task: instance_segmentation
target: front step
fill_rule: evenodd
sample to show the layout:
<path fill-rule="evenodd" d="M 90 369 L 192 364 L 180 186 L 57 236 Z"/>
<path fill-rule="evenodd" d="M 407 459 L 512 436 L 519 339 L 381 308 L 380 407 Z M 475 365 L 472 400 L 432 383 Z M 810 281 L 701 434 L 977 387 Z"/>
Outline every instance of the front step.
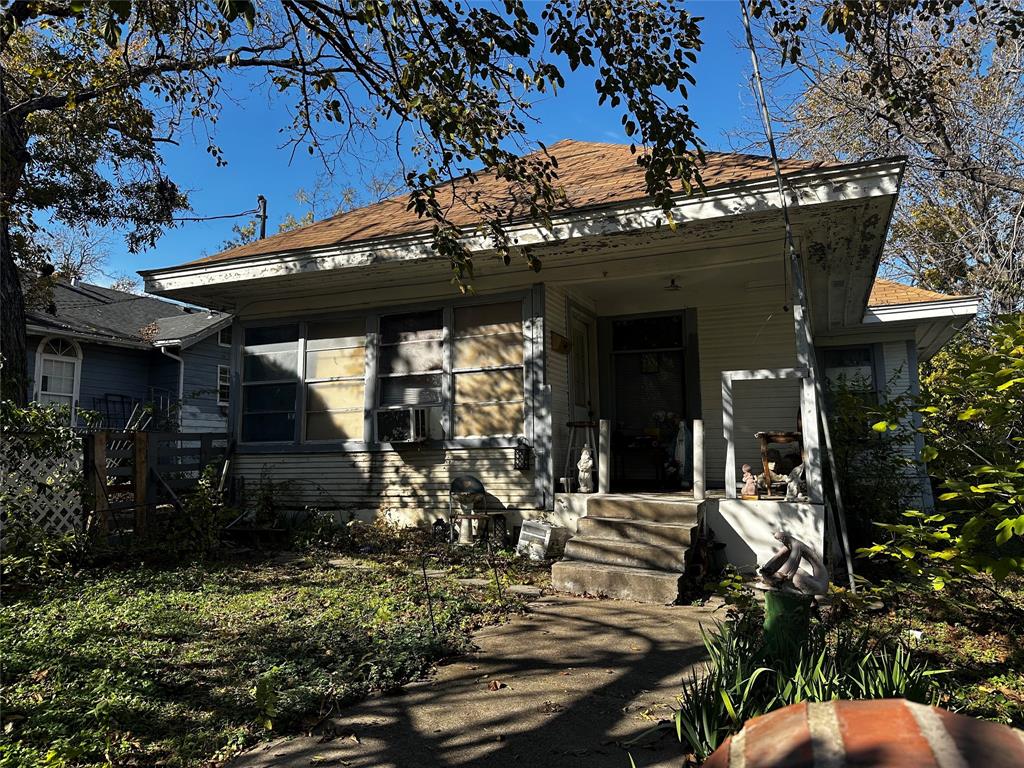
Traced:
<path fill-rule="evenodd" d="M 578 535 L 590 538 L 612 539 L 637 543 L 664 546 L 687 546 L 691 543 L 696 527 L 696 521 L 685 523 L 665 523 L 642 520 L 634 520 L 623 518 L 612 518 L 592 517 L 588 514 L 578 520 Z"/>
<path fill-rule="evenodd" d="M 552 566 L 552 584 L 555 589 L 577 594 L 587 594 L 654 604 L 672 604 L 678 597 L 683 573 L 620 566 L 563 559 Z"/>
<path fill-rule="evenodd" d="M 567 542 L 564 553 L 565 559 L 625 567 L 679 572 L 684 569 L 687 547 L 641 543 L 621 540 L 583 536 L 575 536 Z"/>
<path fill-rule="evenodd" d="M 590 496 L 587 500 L 586 515 L 594 517 L 633 519 L 669 523 L 687 523 L 696 524 L 701 502 L 685 497 L 667 499 L 663 497 L 638 497 L 609 494 Z"/>

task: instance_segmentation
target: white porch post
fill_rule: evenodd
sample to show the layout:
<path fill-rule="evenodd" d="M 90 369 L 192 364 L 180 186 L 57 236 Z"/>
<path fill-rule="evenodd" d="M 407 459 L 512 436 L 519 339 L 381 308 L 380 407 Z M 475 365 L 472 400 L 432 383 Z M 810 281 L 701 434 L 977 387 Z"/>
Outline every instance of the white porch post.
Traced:
<path fill-rule="evenodd" d="M 693 420 L 693 495 L 695 500 L 703 500 L 705 496 L 704 442 L 704 427 L 702 418 Z"/>
<path fill-rule="evenodd" d="M 817 396 L 817 385 L 816 362 L 810 326 L 807 318 L 806 293 L 800 255 L 790 241 L 790 254 L 792 277 L 792 306 L 798 365 L 806 370 L 806 377 L 801 381 L 800 396 L 801 426 L 802 440 L 806 457 L 805 479 L 811 503 L 824 504 L 821 446 L 819 424 L 820 411 Z"/>
<path fill-rule="evenodd" d="M 609 493 L 610 487 L 611 461 L 610 422 L 607 420 L 599 420 L 598 451 L 599 455 L 598 468 L 598 492 L 604 494 Z"/>

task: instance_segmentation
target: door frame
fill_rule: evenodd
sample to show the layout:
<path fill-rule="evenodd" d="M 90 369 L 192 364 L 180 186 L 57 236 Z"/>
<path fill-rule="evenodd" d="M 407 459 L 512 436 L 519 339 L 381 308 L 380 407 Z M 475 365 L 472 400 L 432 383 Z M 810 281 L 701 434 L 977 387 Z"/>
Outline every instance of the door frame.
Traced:
<path fill-rule="evenodd" d="M 579 421 L 600 418 L 600 388 L 598 370 L 599 353 L 598 346 L 598 316 L 593 312 L 569 298 L 567 305 L 567 328 L 570 344 L 569 353 L 567 357 L 568 403 L 568 410 L 570 421 Z M 575 342 L 574 323 L 581 320 L 587 327 L 587 399 L 586 413 L 581 414 L 578 409 L 582 407 L 577 405 L 577 388 L 580 384 L 577 380 L 575 360 L 576 346 Z"/>

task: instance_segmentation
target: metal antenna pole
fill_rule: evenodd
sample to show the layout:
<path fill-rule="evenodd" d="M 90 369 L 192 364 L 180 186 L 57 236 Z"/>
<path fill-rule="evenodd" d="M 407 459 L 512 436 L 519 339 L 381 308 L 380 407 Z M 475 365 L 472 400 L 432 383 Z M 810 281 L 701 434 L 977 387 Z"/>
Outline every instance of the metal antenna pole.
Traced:
<path fill-rule="evenodd" d="M 804 397 L 811 397 L 820 402 L 813 343 L 806 311 L 806 293 L 800 256 L 796 248 L 781 171 L 755 45 L 751 29 L 746 0 L 739 0 L 746 40 L 751 56 L 755 94 L 758 100 L 765 134 L 768 142 L 784 220 L 786 241 L 790 259 L 792 278 L 792 307 L 794 318 L 798 359 L 807 369 L 809 381 L 804 381 Z M 840 520 L 847 568 L 851 590 L 856 591 L 848 542 L 846 538 L 845 521 Z M 819 407 L 814 415 L 814 433 L 818 432 L 817 426 L 822 423 L 827 452 L 831 461 L 830 435 L 822 413 Z M 807 478 L 809 492 L 816 475 L 824 492 L 823 472 L 820 467 Z M 812 426 L 805 417 L 804 431 Z M 808 455 L 808 467 L 813 470 L 813 463 Z M 833 473 L 832 480 L 834 486 L 838 482 Z M 835 495 L 839 498 L 838 487 L 834 487 Z M 821 445 L 816 448 L 821 452 Z"/>
<path fill-rule="evenodd" d="M 264 239 L 266 236 L 267 208 L 267 199 L 261 194 L 257 196 L 258 206 L 258 217 L 260 220 L 259 235 L 259 239 Z"/>

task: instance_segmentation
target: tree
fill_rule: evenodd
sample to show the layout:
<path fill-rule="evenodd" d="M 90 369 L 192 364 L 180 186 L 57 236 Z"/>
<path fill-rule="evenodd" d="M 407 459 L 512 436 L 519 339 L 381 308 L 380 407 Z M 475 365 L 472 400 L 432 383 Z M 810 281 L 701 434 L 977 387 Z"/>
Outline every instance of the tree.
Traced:
<path fill-rule="evenodd" d="M 1018 37 L 1022 16 L 1017 3 L 989 3 L 979 8 L 973 22 L 966 24 L 975 4 L 916 3 L 916 13 L 904 13 L 906 3 L 877 4 L 887 13 L 865 13 L 864 4 L 841 4 L 819 0 L 799 4 L 808 18 L 820 13 L 824 23 L 798 35 L 796 59 L 783 65 L 776 80 L 776 108 L 790 152 L 828 161 L 853 161 L 872 157 L 907 155 L 907 169 L 885 256 L 885 268 L 893 275 L 941 292 L 982 294 L 987 308 L 996 313 L 1024 308 L 1024 45 Z M 791 28 L 779 15 L 768 14 L 772 47 L 789 50 Z M 794 95 L 791 74 L 798 76 Z"/>
<path fill-rule="evenodd" d="M 435 191 L 439 183 L 459 179 L 454 192 L 481 216 L 479 230 L 508 264 L 515 254 L 536 270 L 542 265 L 535 254 L 512 243 L 505 226 L 513 216 L 528 215 L 544 223 L 565 197 L 558 185 L 557 160 L 544 149 L 524 155 L 534 99 L 564 87 L 564 70 L 592 69 L 597 101 L 619 111 L 624 133 L 633 142 L 650 197 L 668 212 L 675 194 L 699 188 L 703 145 L 687 106 L 688 89 L 695 82 L 691 69 L 701 48 L 700 23 L 676 0 L 546 0 L 535 22 L 522 0 L 504 0 L 495 7 L 438 0 L 349 0 L 335 4 L 311 0 L 285 0 L 265 7 L 246 0 L 118 0 L 61 1 L 5 2 L 0 13 L 0 274 L 3 290 L 3 394 L 20 399 L 24 397 L 24 308 L 10 232 L 32 229 L 32 213 L 43 210 L 60 223 L 98 222 L 125 228 L 130 249 L 149 246 L 187 204 L 187 197 L 164 173 L 159 149 L 192 120 L 213 135 L 220 98 L 245 76 L 259 77 L 293 102 L 290 141 L 327 162 L 360 135 L 375 135 L 403 161 L 412 158 L 416 166 L 403 168 L 410 210 L 433 221 L 434 250 L 451 265 L 454 283 L 464 290 L 473 277 L 473 260 Z M 876 39 L 880 25 L 911 17 L 944 21 L 957 0 L 904 0 L 898 4 L 832 2 L 826 24 L 853 42 Z M 755 12 L 770 15 L 787 55 L 799 58 L 799 39 L 809 26 L 794 0 L 753 0 Z M 482 168 L 509 188 L 508 202 L 478 199 L 472 193 Z M 871 72 L 871 85 L 885 95 L 902 87 L 893 61 L 882 60 Z M 212 137 L 207 150 L 218 165 L 227 162 Z M 1020 23 L 1000 25 L 1003 36 L 1020 37 Z"/>
<path fill-rule="evenodd" d="M 472 261 L 432 188 L 446 179 L 462 178 L 462 196 L 477 179 L 480 164 L 511 187 L 529 212 L 543 219 L 559 202 L 556 161 L 545 152 L 521 158 L 534 95 L 556 91 L 565 81 L 551 57 L 561 58 L 570 69 L 593 68 L 598 98 L 621 109 L 624 131 L 647 145 L 637 156 L 648 170 L 648 190 L 667 207 L 675 177 L 687 188 L 698 182 L 702 147 L 685 103 L 689 69 L 701 44 L 697 22 L 679 2 L 637 3 L 624 15 L 608 0 L 549 0 L 540 17 L 544 30 L 528 16 L 523 0 L 507 0 L 497 9 L 427 0 L 397 0 L 386 5 L 364 0 L 332 5 L 310 0 L 288 0 L 264 7 L 239 0 L 168 2 L 52 2 L 6 3 L 0 17 L 0 61 L 3 67 L 2 114 L 2 226 L 4 394 L 20 398 L 23 387 L 15 380 L 24 370 L 23 305 L 10 232 L 31 229 L 31 213 L 44 210 L 65 224 L 90 219 L 127 228 L 130 248 L 149 246 L 188 200 L 162 170 L 159 145 L 172 140 L 185 121 L 198 120 L 213 129 L 228 70 L 257 73 L 295 102 L 291 140 L 327 160 L 356 135 L 387 123 L 389 142 L 419 164 L 404 173 L 411 209 L 434 220 L 436 251 L 451 262 L 455 282 L 464 287 L 472 275 Z M 503 206 L 478 206 L 485 229 L 507 261 L 513 249 L 502 228 L 512 212 Z M 208 151 L 219 165 L 227 161 L 212 139 Z"/>

